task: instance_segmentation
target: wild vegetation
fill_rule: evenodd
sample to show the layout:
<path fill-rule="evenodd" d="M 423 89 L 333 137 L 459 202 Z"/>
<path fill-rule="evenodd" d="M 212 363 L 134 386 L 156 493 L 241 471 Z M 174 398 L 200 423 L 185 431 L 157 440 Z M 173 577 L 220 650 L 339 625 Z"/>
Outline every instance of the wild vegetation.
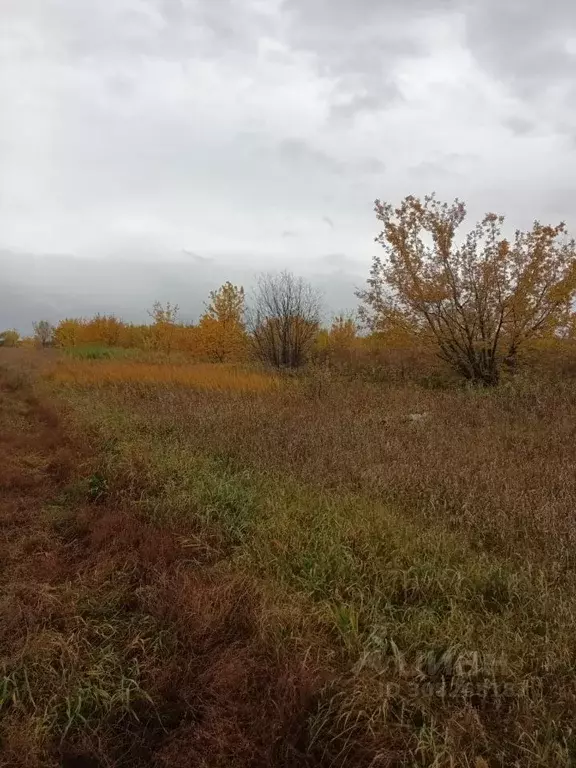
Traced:
<path fill-rule="evenodd" d="M 454 234 L 464 209 L 408 199 L 396 211 L 377 204 L 385 225 L 386 259 L 376 261 L 363 299 L 365 327 L 343 314 L 321 329 L 317 295 L 291 275 L 263 279 L 247 313 L 243 290 L 228 283 L 210 296 L 203 318 L 193 328 L 179 323 L 177 306 L 155 305 L 149 326 L 135 326 L 107 317 L 61 322 L 48 344 L 0 351 L 0 496 L 2 608 L 0 643 L 0 766 L 199 766 L 385 766 L 389 768 L 569 768 L 576 759 L 576 634 L 576 473 L 576 353 L 573 340 L 573 246 L 560 228 L 536 227 L 510 244 L 501 237 L 499 219 L 489 216 L 460 247 Z"/>

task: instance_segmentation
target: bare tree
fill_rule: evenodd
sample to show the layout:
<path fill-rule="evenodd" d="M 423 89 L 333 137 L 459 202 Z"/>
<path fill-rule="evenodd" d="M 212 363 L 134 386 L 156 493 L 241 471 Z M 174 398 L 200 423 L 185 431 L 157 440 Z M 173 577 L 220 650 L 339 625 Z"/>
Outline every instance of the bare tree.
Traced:
<path fill-rule="evenodd" d="M 253 302 L 248 314 L 249 325 L 254 351 L 258 358 L 278 368 L 297 368 L 303 365 L 307 360 L 318 329 L 321 315 L 321 294 L 304 280 L 286 271 L 279 274 L 264 274 L 259 277 L 253 296 Z"/>
<path fill-rule="evenodd" d="M 53 343 L 55 330 L 54 326 L 48 320 L 42 320 L 33 323 L 34 337 L 37 344 L 43 348 L 50 346 Z"/>

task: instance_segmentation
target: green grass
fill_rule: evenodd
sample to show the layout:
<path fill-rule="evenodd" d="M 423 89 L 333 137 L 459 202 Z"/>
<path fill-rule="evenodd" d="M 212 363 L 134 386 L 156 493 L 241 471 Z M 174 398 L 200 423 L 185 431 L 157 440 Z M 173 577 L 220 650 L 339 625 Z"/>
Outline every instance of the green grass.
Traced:
<path fill-rule="evenodd" d="M 161 717 L 148 690 L 152 671 L 160 663 L 167 663 L 174 648 L 160 623 L 144 610 L 127 608 L 133 589 L 130 572 L 117 569 L 109 579 L 73 584 L 66 582 L 54 588 L 46 588 L 39 584 L 34 586 L 36 594 L 25 599 L 22 586 L 7 591 L 4 598 L 5 616 L 12 618 L 16 611 L 24 611 L 28 624 L 26 641 L 0 662 L 0 716 L 5 734 L 17 729 L 19 723 L 25 722 L 26 747 L 21 757 L 25 764 L 35 765 L 44 744 L 70 745 L 91 739 L 97 741 L 107 722 L 114 723 L 119 733 L 146 718 L 147 727 L 162 729 Z"/>
<path fill-rule="evenodd" d="M 67 347 L 63 350 L 66 355 L 74 359 L 83 360 L 127 359 L 138 359 L 142 354 L 140 350 L 134 349 L 128 349 L 95 344 L 88 344 L 74 347 Z"/>

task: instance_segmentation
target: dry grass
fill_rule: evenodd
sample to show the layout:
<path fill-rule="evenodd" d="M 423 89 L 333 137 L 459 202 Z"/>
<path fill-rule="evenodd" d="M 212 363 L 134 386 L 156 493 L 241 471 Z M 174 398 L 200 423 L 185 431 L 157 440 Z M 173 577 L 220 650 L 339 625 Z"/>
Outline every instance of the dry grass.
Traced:
<path fill-rule="evenodd" d="M 80 496 L 83 508 L 58 524 L 69 572 L 80 569 L 77 592 L 64 618 L 54 613 L 67 638 L 86 599 L 98 610 L 111 599 L 118 624 L 112 665 L 105 666 L 92 646 L 76 654 L 69 679 L 85 680 L 85 657 L 92 658 L 122 728 L 134 719 L 117 703 L 126 701 L 118 670 L 130 667 L 135 636 L 144 643 L 138 666 L 135 713 L 141 720 L 123 746 L 134 764 L 200 766 L 240 765 L 383 766 L 390 768 L 485 768 L 573 766 L 576 754 L 573 724 L 576 714 L 576 588 L 574 546 L 576 396 L 568 384 L 520 381 L 494 392 L 387 387 L 340 380 L 324 372 L 274 391 L 202 391 L 176 386 L 63 387 L 52 380 L 50 398 L 66 406 L 68 433 L 82 436 L 94 453 L 88 476 L 60 491 L 58 504 L 68 510 Z M 100 702 L 86 725 L 81 719 L 65 735 L 66 749 L 113 761 L 119 736 L 109 725 L 110 711 Z M 27 472 L 44 471 L 42 461 L 25 449 Z M 19 396 L 10 418 L 26 420 Z M 55 720 L 51 731 L 62 739 L 62 720 Z M 44 549 L 53 533 L 37 533 Z M 149 713 L 152 700 L 164 728 Z M 24 602 L 17 615 L 37 610 Z M 9 479 L 20 473 L 7 461 Z"/>
<path fill-rule="evenodd" d="M 33 394 L 21 377 L 0 370 L 0 526 L 2 533 L 0 580 L 0 765 L 8 768 L 186 766 L 204 767 L 260 765 L 283 766 L 298 760 L 303 712 L 318 686 L 318 665 L 310 654 L 278 649 L 267 641 L 272 626 L 282 621 L 282 610 L 265 608 L 271 602 L 256 579 L 221 568 L 217 535 L 196 539 L 173 528 L 159 528 L 127 510 L 106 503 L 103 484 L 90 445 L 82 437 L 70 437 L 62 414 Z"/>
<path fill-rule="evenodd" d="M 295 387 L 264 395 L 243 396 L 213 392 L 199 393 L 174 389 L 157 389 L 134 394 L 127 389 L 85 395 L 98 419 L 104 410 L 162 439 L 183 441 L 191 451 L 293 479 L 328 492 L 355 492 L 373 500 L 399 506 L 422 525 L 435 521 L 458 532 L 477 548 L 523 559 L 528 552 L 535 558 L 571 564 L 576 545 L 573 512 L 576 500 L 576 475 L 572 470 L 576 459 L 576 391 L 570 382 L 543 383 L 521 381 L 497 391 L 464 390 L 430 391 L 407 387 L 387 387 L 336 381 L 317 385 Z M 541 537 L 546 536 L 546 548 L 541 545 Z"/>
<path fill-rule="evenodd" d="M 279 379 L 273 375 L 232 365 L 203 363 L 194 364 L 147 363 L 131 360 L 93 360 L 73 359 L 71 360 L 59 360 L 51 375 L 56 382 L 63 384 L 75 384 L 92 387 L 111 385 L 134 385 L 138 387 L 149 385 L 178 386 L 200 390 L 231 392 L 269 392 L 277 390 L 280 385 Z"/>

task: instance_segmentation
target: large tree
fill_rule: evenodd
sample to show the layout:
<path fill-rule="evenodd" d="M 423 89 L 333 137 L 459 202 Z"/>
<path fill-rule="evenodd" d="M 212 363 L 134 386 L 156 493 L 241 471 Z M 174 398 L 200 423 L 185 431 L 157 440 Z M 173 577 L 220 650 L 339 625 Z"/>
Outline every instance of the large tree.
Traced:
<path fill-rule="evenodd" d="M 465 204 L 458 200 L 451 204 L 441 203 L 432 194 L 422 200 L 412 196 L 405 197 L 398 208 L 379 200 L 375 201 L 375 213 L 383 228 L 376 240 L 385 249 L 385 256 L 374 258 L 366 289 L 357 293 L 363 304 L 361 315 L 375 331 L 398 324 L 431 341 L 442 358 L 468 380 L 490 385 L 498 383 L 502 362 L 514 367 L 519 350 L 531 338 L 556 332 L 567 322 L 576 290 L 576 255 L 574 241 L 567 238 L 564 225 L 546 226 L 535 220 L 531 231 L 517 231 L 510 241 L 502 235 L 503 217 L 490 213 L 465 236 L 459 238 L 458 231 L 466 216 Z"/>
<path fill-rule="evenodd" d="M 307 361 L 318 329 L 321 313 L 321 298 L 319 292 L 303 279 L 285 271 L 279 274 L 263 274 L 258 279 L 249 316 L 251 336 L 255 354 L 262 360 L 279 368 L 298 368 Z"/>

